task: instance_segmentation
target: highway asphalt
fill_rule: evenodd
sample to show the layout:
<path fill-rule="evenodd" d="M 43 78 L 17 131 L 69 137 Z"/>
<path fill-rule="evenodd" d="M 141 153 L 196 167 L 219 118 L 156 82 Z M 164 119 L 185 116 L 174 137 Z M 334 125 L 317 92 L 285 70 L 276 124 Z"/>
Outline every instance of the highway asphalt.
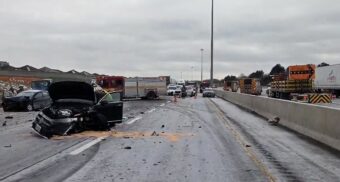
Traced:
<path fill-rule="evenodd" d="M 232 104 L 218 98 L 203 98 L 199 95 L 197 99 L 193 98 L 178 99 L 175 103 L 172 97 L 166 97 L 160 100 L 152 101 L 137 100 L 125 102 L 124 111 L 125 121 L 106 132 L 98 132 L 90 131 L 66 137 L 56 137 L 50 140 L 40 138 L 31 132 L 30 125 L 35 113 L 11 113 L 14 119 L 8 119 L 8 125 L 1 127 L 0 134 L 0 180 L 7 181 L 66 181 L 70 182 L 91 181 L 212 181 L 340 181 L 340 157 L 338 152 L 321 144 L 283 127 L 270 125 L 267 121 Z M 9 114 L 1 113 L 2 119 Z"/>

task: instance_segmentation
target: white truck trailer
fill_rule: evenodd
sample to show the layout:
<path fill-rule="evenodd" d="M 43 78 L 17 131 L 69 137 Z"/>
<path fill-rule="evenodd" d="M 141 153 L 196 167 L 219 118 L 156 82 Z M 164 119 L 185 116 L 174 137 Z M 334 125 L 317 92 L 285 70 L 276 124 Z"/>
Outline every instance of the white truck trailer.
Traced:
<path fill-rule="evenodd" d="M 166 80 L 163 79 L 163 80 L 158 77 L 136 77 L 132 78 L 125 78 L 124 97 L 127 98 L 136 98 L 149 99 L 153 99 L 157 98 L 161 95 L 166 95 L 167 88 L 166 85 Z"/>
<path fill-rule="evenodd" d="M 316 68 L 314 86 L 314 88 L 326 92 L 330 92 L 334 94 L 338 97 L 340 96 L 340 64 L 335 64 L 337 65 L 334 65 L 319 67 Z"/>

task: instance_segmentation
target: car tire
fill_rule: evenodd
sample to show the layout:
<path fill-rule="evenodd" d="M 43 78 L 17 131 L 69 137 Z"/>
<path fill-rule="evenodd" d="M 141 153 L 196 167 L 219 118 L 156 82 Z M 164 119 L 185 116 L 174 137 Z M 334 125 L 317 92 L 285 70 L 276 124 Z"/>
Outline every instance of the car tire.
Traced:
<path fill-rule="evenodd" d="M 33 111 L 34 109 L 32 105 L 33 104 L 29 104 L 26 106 L 26 110 L 29 111 Z"/>
<path fill-rule="evenodd" d="M 155 99 L 156 98 L 156 94 L 153 92 L 149 92 L 146 97 L 148 98 L 146 99 L 152 100 L 150 99 Z"/>

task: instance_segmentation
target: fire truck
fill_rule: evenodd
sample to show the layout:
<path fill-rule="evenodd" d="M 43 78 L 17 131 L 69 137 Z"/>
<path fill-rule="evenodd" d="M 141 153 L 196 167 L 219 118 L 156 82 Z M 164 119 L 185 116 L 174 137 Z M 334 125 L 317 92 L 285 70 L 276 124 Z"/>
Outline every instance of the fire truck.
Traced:
<path fill-rule="evenodd" d="M 101 87 L 108 92 L 122 92 L 124 91 L 124 87 L 125 79 L 123 76 L 98 76 L 96 79 L 96 83 Z"/>
<path fill-rule="evenodd" d="M 127 78 L 120 76 L 98 76 L 96 79 L 97 84 L 102 87 L 102 88 L 108 92 L 121 92 L 121 96 L 124 98 L 135 98 L 150 99 L 154 99 L 159 97 L 159 95 L 165 95 L 166 93 L 166 80 L 159 77 L 139 77 Z"/>

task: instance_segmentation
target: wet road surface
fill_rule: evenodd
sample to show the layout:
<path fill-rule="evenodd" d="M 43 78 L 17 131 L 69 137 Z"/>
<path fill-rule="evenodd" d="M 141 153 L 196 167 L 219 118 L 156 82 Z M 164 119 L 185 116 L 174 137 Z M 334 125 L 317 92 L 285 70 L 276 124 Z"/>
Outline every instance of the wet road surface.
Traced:
<path fill-rule="evenodd" d="M 172 97 L 156 101 L 129 101 L 124 103 L 124 115 L 128 119 L 107 132 L 87 132 L 67 137 L 57 137 L 51 140 L 42 139 L 31 133 L 29 118 L 23 118 L 19 124 L 11 124 L 0 129 L 0 179 L 6 181 L 67 181 L 71 182 L 90 181 L 340 181 L 340 158 L 338 152 L 282 127 L 270 125 L 262 118 L 247 112 L 219 98 L 203 98 L 199 96 L 197 99 L 191 98 L 180 99 L 175 103 L 169 101 Z M 12 123 L 17 121 L 15 112 Z"/>

